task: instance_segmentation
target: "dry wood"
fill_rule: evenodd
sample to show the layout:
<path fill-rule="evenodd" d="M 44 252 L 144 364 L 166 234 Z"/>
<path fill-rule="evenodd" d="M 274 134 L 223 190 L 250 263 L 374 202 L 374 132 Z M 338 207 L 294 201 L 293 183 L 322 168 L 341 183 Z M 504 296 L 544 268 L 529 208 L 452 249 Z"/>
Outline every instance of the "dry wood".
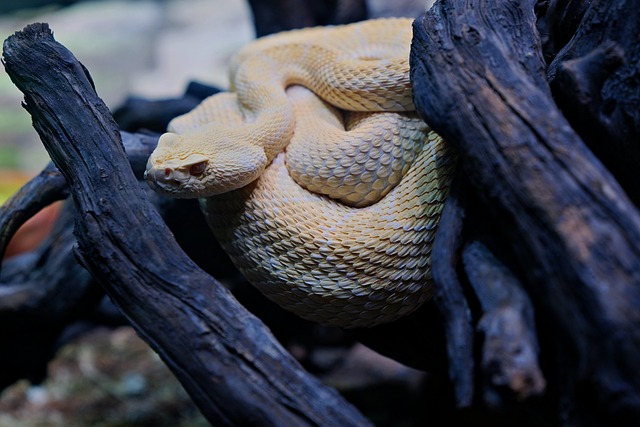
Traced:
<path fill-rule="evenodd" d="M 462 167 L 487 210 L 498 220 L 504 244 L 518 259 L 537 309 L 536 317 L 544 319 L 546 339 L 557 347 L 552 351 L 569 356 L 572 364 L 556 368 L 555 376 L 566 375 L 571 379 L 554 384 L 579 410 L 561 415 L 583 422 L 598 416 L 613 422 L 637 422 L 640 416 L 640 376 L 637 363 L 640 346 L 640 215 L 620 186 L 574 131 L 554 102 L 547 82 L 540 40 L 537 35 L 534 2 L 456 1 L 439 2 L 415 23 L 412 56 L 412 76 L 416 105 L 423 118 L 459 150 Z M 610 2 L 610 10 L 627 13 L 607 22 L 637 21 L 639 13 L 629 14 L 629 8 L 613 7 L 626 2 Z M 605 21 L 599 21 L 599 29 L 607 28 Z"/>
<path fill-rule="evenodd" d="M 516 424 L 577 426 L 640 425 L 640 215 L 632 202 L 640 200 L 636 170 L 640 155 L 640 5 L 633 1 L 541 0 L 537 1 L 442 0 L 415 22 L 411 61 L 415 102 L 422 117 L 459 150 L 460 175 L 445 208 L 433 251 L 435 298 L 416 313 L 390 325 L 354 332 L 360 340 L 399 360 L 432 371 L 431 411 L 434 425 Z M 25 91 L 27 107 L 52 156 L 68 180 L 80 214 L 75 216 L 80 258 L 138 330 L 168 363 L 212 422 L 226 425 L 363 424 L 367 422 L 334 393 L 303 372 L 257 319 L 246 313 L 218 284 L 196 267 L 180 250 L 132 177 L 109 113 L 90 88 L 88 73 L 63 49 L 52 41 L 45 26 L 34 26 L 5 43 L 5 61 L 17 82 Z M 18 261 L 5 263 L 0 288 L 0 337 L 16 351 L 0 353 L 0 362 L 12 375 L 0 376 L 0 388 L 21 377 L 40 378 L 62 327 L 97 305 L 101 293 L 86 273 L 74 281 L 62 275 L 47 283 L 45 278 L 59 266 L 79 269 L 72 259 L 71 212 L 49 238 L 67 246 L 51 257 L 52 243 Z M 264 3 L 252 2 L 259 34 L 296 27 L 353 20 L 365 9 L 363 1 L 332 1 L 315 4 L 287 0 Z M 67 192 L 53 169 L 48 169 L 0 214 L 0 249 L 23 220 L 43 205 Z M 174 232 L 194 260 L 213 245 L 196 226 L 196 232 Z M 194 100 L 162 104 L 163 112 L 139 116 L 135 102 L 129 106 L 135 120 L 165 123 L 170 111 L 181 111 Z M 150 147 L 124 142 L 138 178 Z M 194 206 L 182 208 L 149 194 L 159 212 L 194 212 Z M 167 222 L 196 224 L 192 219 L 182 221 L 165 215 Z M 297 17 L 286 13 L 292 5 L 300 10 Z M 355 5 L 354 14 L 345 13 L 344 4 Z"/>
<path fill-rule="evenodd" d="M 105 105 L 95 93 L 88 73 L 68 50 L 56 42 L 46 24 L 34 24 L 8 38 L 4 45 L 5 66 L 12 80 L 25 95 L 25 107 L 33 117 L 34 125 L 51 157 L 67 180 L 77 208 L 75 229 L 81 262 L 98 280 L 112 300 L 144 339 L 154 348 L 173 371 L 207 418 L 215 425 L 369 425 L 367 421 L 335 392 L 302 370 L 298 364 L 275 340 L 263 324 L 239 305 L 226 289 L 197 267 L 182 251 L 140 187 L 129 166 L 117 127 Z"/>

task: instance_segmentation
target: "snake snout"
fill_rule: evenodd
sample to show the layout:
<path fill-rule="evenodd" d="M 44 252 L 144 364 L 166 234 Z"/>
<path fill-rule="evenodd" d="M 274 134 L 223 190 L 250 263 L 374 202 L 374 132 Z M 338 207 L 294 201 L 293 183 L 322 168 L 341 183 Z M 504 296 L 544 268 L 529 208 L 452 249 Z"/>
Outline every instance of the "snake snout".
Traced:
<path fill-rule="evenodd" d="M 173 168 L 169 167 L 161 167 L 153 169 L 154 179 L 158 182 L 164 182 L 170 184 L 174 183 L 176 184 L 180 182 L 179 176 Z"/>
<path fill-rule="evenodd" d="M 192 154 L 183 159 L 173 157 L 168 159 L 162 157 L 166 156 L 152 154 L 147 163 L 147 167 L 144 176 L 150 187 L 156 191 L 178 198 L 191 198 L 203 196 L 202 182 L 207 179 L 207 173 L 209 162 L 208 157 L 198 154 Z"/>
<path fill-rule="evenodd" d="M 171 167 L 167 166 L 150 166 L 145 173 L 145 179 L 151 183 L 158 187 L 167 186 L 178 186 L 184 182 L 183 174 Z"/>

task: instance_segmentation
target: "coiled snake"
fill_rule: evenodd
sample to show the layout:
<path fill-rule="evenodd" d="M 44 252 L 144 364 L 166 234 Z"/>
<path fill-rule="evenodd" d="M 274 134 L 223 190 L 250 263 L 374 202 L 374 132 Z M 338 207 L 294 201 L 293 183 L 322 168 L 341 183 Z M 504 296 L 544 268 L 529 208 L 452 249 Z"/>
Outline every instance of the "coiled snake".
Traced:
<path fill-rule="evenodd" d="M 211 96 L 191 112 L 172 121 L 149 160 L 146 177 L 153 189 L 177 197 L 198 197 L 210 228 L 247 279 L 273 301 L 306 319 L 346 327 L 368 326 L 391 321 L 416 310 L 431 294 L 431 246 L 456 159 L 442 140 L 415 114 L 411 96 L 408 59 L 411 39 L 411 19 L 382 19 L 341 26 L 296 30 L 259 39 L 240 51 L 231 63 L 231 91 Z"/>

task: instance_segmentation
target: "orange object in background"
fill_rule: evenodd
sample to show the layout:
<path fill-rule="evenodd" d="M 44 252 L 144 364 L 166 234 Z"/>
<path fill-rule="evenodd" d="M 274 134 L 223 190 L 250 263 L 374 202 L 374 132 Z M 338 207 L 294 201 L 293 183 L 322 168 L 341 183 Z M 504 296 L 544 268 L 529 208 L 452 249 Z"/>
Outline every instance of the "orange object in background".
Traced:
<path fill-rule="evenodd" d="M 27 252 L 33 250 L 39 246 L 41 242 L 45 239 L 51 230 L 55 221 L 58 217 L 60 206 L 60 201 L 46 207 L 20 227 L 9 243 L 5 252 L 5 258 Z"/>
<path fill-rule="evenodd" d="M 16 233 L 9 244 L 5 252 L 5 258 L 15 255 L 33 250 L 41 243 L 51 230 L 54 223 L 58 216 L 60 207 L 60 203 L 55 203 L 42 210 L 24 224 Z M 1 203 L 29 180 L 31 176 L 23 172 L 8 170 L 0 170 L 0 191 Z"/>

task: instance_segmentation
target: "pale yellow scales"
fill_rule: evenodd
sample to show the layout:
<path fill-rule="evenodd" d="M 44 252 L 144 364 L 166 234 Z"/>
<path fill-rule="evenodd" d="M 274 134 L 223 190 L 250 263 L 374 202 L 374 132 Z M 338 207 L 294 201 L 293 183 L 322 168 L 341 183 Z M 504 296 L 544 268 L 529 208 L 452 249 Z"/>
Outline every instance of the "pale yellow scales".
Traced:
<path fill-rule="evenodd" d="M 391 321 L 416 310 L 431 294 L 431 247 L 456 160 L 443 141 L 413 112 L 408 61 L 411 38 L 411 19 L 383 19 L 342 26 L 298 30 L 259 39 L 238 53 L 230 66 L 232 91 L 212 96 L 188 114 L 174 119 L 150 158 L 146 175 L 152 188 L 176 197 L 198 197 L 210 228 L 247 279 L 273 301 L 308 320 L 346 327 L 368 326 Z"/>

